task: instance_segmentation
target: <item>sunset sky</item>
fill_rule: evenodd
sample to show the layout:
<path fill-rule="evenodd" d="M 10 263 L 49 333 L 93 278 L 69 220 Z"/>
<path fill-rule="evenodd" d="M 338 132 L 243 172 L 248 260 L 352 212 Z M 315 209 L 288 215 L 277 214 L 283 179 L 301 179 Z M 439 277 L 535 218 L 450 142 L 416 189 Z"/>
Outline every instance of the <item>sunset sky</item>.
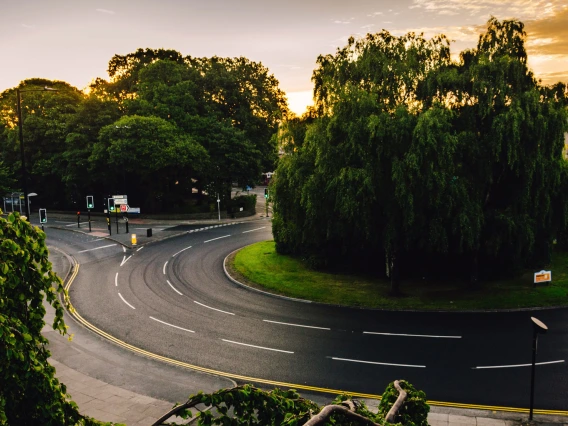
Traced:
<path fill-rule="evenodd" d="M 279 80 L 281 89 L 287 93 L 291 109 L 300 115 L 311 101 L 311 76 L 318 55 L 330 53 L 345 45 L 347 38 L 385 29 L 398 36 L 413 30 L 428 37 L 443 32 L 453 41 L 452 52 L 456 55 L 465 48 L 474 47 L 491 14 L 500 20 L 516 18 L 524 22 L 528 37 L 529 66 L 543 83 L 568 82 L 568 7 L 565 0 L 534 1 L 522 0 L 326 0 L 293 0 L 281 1 L 259 0 L 21 0 L 17 2 L 2 2 L 2 24 L 0 28 L 0 45 L 3 59 L 0 74 L 0 92 L 15 86 L 26 78 L 39 77 L 65 81 L 83 90 L 95 77 L 109 78 L 106 71 L 109 60 L 116 54 L 128 54 L 139 48 L 172 48 L 185 55 L 210 57 L 214 55 L 228 57 L 244 56 L 253 61 L 262 62 Z"/>

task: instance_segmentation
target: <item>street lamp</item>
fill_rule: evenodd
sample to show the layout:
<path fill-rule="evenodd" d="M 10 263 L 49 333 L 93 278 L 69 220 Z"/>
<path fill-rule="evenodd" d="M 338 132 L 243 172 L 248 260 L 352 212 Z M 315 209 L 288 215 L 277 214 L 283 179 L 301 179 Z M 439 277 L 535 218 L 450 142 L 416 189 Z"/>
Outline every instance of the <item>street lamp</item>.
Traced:
<path fill-rule="evenodd" d="M 30 207 L 31 205 L 30 197 L 37 196 L 38 194 L 34 192 L 27 194 L 27 202 Z M 30 209 L 28 208 L 28 210 L 32 210 Z"/>
<path fill-rule="evenodd" d="M 548 327 L 542 322 L 535 317 L 531 317 L 533 324 L 533 335 L 532 358 L 531 385 L 530 406 L 529 417 L 529 421 L 533 420 L 534 394 L 535 372 L 536 356 L 537 352 L 538 336 L 540 334 L 544 334 L 548 331 Z"/>
<path fill-rule="evenodd" d="M 18 88 L 16 89 L 17 97 L 17 111 L 18 119 L 19 137 L 20 145 L 21 163 L 22 183 L 24 194 L 24 199 L 26 203 L 26 214 L 29 221 L 30 215 L 29 200 L 28 196 L 27 183 L 27 175 L 25 163 L 24 138 L 23 140 L 23 125 L 21 105 L 21 93 L 37 91 L 57 91 L 57 89 L 47 88 L 49 87 L 45 87 L 41 89 L 37 89 L 21 90 Z"/>

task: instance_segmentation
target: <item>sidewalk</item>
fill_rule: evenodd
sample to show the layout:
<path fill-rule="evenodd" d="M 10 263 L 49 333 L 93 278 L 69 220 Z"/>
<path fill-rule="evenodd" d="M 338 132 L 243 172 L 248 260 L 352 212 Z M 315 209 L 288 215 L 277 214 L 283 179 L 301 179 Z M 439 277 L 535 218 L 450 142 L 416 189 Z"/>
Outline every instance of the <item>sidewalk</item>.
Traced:
<path fill-rule="evenodd" d="M 149 426 L 171 409 L 176 402 L 184 402 L 188 396 L 201 390 L 207 393 L 236 385 L 232 380 L 203 374 L 174 367 L 144 358 L 121 349 L 85 329 L 66 314 L 66 323 L 75 335 L 73 342 L 69 342 L 49 327 L 53 318 L 53 310 L 48 310 L 43 334 L 50 340 L 51 363 L 56 369 L 56 375 L 67 387 L 67 391 L 78 405 L 81 413 L 102 421 L 123 423 L 129 426 Z M 428 418 L 430 426 L 509 426 L 528 424 L 528 414 L 477 410 L 467 410 L 432 406 Z M 204 227 L 227 226 L 234 223 L 255 220 L 266 220 L 262 212 L 248 218 L 196 221 L 172 221 L 171 225 L 198 225 Z M 110 237 L 103 222 L 104 227 L 92 227 L 92 234 L 112 240 L 131 248 L 131 233 L 113 233 Z M 50 256 L 55 271 L 62 277 L 66 277 L 71 266 L 67 257 L 52 250 Z M 533 424 L 545 426 L 551 424 L 568 426 L 568 417 L 535 415 Z M 188 232 L 170 232 L 163 231 L 154 233 L 152 237 L 137 236 L 139 246 Z M 130 223 L 139 227 L 165 223 L 148 219 L 132 219 Z M 307 395 L 321 405 L 330 402 L 321 395 Z M 82 229 L 54 226 L 58 228 L 81 232 L 88 232 L 88 224 Z M 368 407 L 377 407 L 378 400 L 365 400 Z"/>

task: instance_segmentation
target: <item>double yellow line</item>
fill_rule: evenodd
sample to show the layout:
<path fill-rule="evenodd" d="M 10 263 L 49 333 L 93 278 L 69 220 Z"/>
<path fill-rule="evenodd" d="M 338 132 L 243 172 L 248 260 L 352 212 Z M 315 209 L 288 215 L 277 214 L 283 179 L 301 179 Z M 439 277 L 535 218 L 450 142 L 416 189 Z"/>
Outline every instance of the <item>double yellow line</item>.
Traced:
<path fill-rule="evenodd" d="M 260 383 L 278 387 L 340 395 L 341 394 L 348 394 L 354 397 L 374 399 L 381 400 L 381 395 L 362 393 L 290 383 L 269 380 L 223 372 L 194 365 L 152 353 L 127 343 L 101 330 L 83 318 L 74 308 L 69 297 L 68 302 L 68 310 L 77 321 L 95 333 L 126 349 L 152 359 L 158 360 L 169 364 L 201 372 L 246 382 Z M 520 413 L 529 413 L 529 409 L 522 408 L 456 403 L 437 401 L 426 401 L 431 406 L 447 407 L 463 409 L 471 409 Z M 554 410 L 534 409 L 533 414 L 565 416 L 568 416 L 568 411 L 560 410 Z M 80 269 L 80 264 L 73 258 L 73 271 L 65 287 L 67 293 Z"/>

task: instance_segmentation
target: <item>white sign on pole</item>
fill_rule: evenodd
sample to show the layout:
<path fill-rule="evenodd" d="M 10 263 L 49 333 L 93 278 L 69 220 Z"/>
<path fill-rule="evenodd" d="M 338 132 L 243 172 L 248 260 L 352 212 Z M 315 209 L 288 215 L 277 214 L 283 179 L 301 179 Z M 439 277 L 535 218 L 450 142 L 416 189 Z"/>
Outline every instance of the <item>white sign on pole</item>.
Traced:
<path fill-rule="evenodd" d="M 127 195 L 113 195 L 113 197 L 115 205 L 119 205 L 128 204 L 127 197 Z"/>
<path fill-rule="evenodd" d="M 129 207 L 127 211 L 129 212 L 127 213 L 138 213 L 139 215 L 140 211 L 140 208 L 138 207 Z"/>

